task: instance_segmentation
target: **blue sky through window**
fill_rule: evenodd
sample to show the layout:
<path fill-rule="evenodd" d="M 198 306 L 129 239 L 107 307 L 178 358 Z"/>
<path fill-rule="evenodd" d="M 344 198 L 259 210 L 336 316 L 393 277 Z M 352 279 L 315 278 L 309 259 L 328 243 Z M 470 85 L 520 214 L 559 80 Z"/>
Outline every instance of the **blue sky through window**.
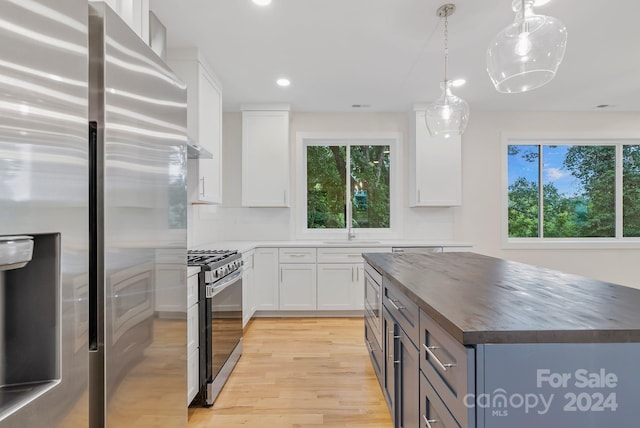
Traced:
<path fill-rule="evenodd" d="M 560 193 L 566 196 L 573 196 L 581 194 L 583 189 L 579 181 L 569 171 L 565 169 L 563 164 L 568 150 L 571 146 L 566 145 L 550 146 L 524 145 L 510 146 L 517 149 L 517 154 L 510 154 L 508 157 L 508 186 L 512 185 L 518 178 L 523 177 L 528 181 L 538 183 L 538 174 L 539 148 L 542 147 L 544 156 L 543 177 L 544 184 L 553 183 Z"/>

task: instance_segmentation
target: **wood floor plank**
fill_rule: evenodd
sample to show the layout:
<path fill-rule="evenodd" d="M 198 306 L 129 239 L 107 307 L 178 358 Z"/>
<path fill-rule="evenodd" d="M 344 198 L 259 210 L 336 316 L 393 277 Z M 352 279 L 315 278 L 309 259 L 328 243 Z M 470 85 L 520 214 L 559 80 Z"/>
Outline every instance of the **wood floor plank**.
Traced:
<path fill-rule="evenodd" d="M 189 408 L 189 428 L 222 427 L 226 428 L 245 427 L 284 428 L 391 428 L 392 424 L 386 404 L 369 359 L 363 336 L 363 320 L 359 318 L 259 318 L 254 320 L 245 332 L 242 357 L 212 408 L 193 407 Z"/>

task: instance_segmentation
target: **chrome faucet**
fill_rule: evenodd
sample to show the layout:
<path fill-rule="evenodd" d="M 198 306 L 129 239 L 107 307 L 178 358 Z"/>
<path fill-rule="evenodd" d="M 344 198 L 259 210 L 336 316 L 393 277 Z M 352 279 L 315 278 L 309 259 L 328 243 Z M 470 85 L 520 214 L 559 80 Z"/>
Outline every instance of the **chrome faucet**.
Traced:
<path fill-rule="evenodd" d="M 352 240 L 356 238 L 356 234 L 354 229 L 351 227 L 349 227 L 348 230 L 348 240 Z"/>

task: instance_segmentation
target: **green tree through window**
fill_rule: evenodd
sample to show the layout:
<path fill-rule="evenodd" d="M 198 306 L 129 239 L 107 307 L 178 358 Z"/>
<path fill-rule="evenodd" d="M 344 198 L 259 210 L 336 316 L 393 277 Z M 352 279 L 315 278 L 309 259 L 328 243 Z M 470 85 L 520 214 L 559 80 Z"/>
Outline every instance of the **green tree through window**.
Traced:
<path fill-rule="evenodd" d="M 525 238 L 535 237 L 556 238 L 607 238 L 616 237 L 616 209 L 622 210 L 623 228 L 621 235 L 625 237 L 640 237 L 640 145 L 621 145 L 623 178 L 622 207 L 616 207 L 616 144 L 603 145 L 509 145 L 508 150 L 508 237 Z M 542 199 L 539 193 L 542 188 Z"/>
<path fill-rule="evenodd" d="M 307 187 L 307 228 L 312 229 L 345 229 L 348 221 L 347 200 L 352 204 L 351 228 L 390 228 L 390 147 L 386 145 L 340 145 L 322 146 L 308 145 L 306 149 Z"/>

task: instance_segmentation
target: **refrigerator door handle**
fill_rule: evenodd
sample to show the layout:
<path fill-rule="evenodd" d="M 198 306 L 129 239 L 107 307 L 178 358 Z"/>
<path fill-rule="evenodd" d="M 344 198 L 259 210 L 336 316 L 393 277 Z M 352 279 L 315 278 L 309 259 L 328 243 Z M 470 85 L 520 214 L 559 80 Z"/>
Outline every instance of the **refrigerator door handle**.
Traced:
<path fill-rule="evenodd" d="M 96 121 L 89 121 L 89 163 L 89 230 L 89 329 L 88 333 L 89 337 L 89 351 L 98 351 L 98 318 L 99 314 L 98 305 L 98 269 L 97 265 L 98 259 L 98 226 L 97 222 L 98 202 L 97 188 L 98 174 L 97 158 L 98 136 L 98 126 Z"/>

